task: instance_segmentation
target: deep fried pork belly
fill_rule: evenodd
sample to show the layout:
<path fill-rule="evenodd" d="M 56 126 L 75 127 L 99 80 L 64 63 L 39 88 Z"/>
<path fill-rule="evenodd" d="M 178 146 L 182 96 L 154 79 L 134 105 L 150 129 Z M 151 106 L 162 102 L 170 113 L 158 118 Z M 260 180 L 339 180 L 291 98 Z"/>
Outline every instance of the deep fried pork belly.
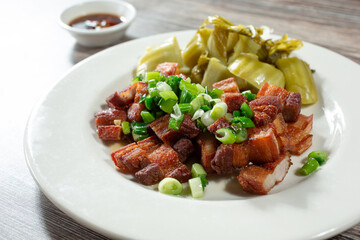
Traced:
<path fill-rule="evenodd" d="M 262 126 L 272 122 L 276 117 L 278 113 L 282 112 L 282 106 L 281 102 L 279 98 L 275 96 L 265 96 L 257 98 L 249 103 L 249 107 L 250 107 L 254 114 L 254 118 L 253 119 L 256 126 Z"/>
<path fill-rule="evenodd" d="M 249 147 L 250 151 L 249 156 L 249 160 L 255 164 L 261 164 L 275 161 L 279 156 L 280 152 L 280 150 L 278 142 L 275 134 L 273 130 L 271 128 L 266 131 L 261 131 L 257 134 L 255 134 L 249 137 L 248 142 Z"/>
<path fill-rule="evenodd" d="M 137 103 L 133 103 L 130 107 L 127 112 L 127 117 L 130 122 L 142 122 L 141 111 L 143 111 L 145 108 L 145 106 L 142 102 L 141 104 Z"/>
<path fill-rule="evenodd" d="M 284 154 L 279 157 L 276 161 L 262 165 L 258 166 L 259 165 L 249 165 L 240 170 L 240 172 L 237 178 L 244 191 L 255 194 L 267 194 L 275 185 L 283 180 L 286 175 L 291 164 L 290 156 L 288 154 Z"/>
<path fill-rule="evenodd" d="M 235 168 L 239 168 L 245 166 L 249 163 L 249 159 L 250 149 L 248 143 L 242 143 L 238 144 L 222 144 L 218 147 L 215 155 L 211 162 L 211 166 L 213 170 L 215 170 L 217 174 L 228 174 L 232 173 Z"/>
<path fill-rule="evenodd" d="M 217 174 L 227 174 L 232 173 L 234 169 L 243 167 L 243 166 L 247 165 L 250 161 L 255 164 L 260 164 L 269 163 L 274 161 L 279 158 L 280 151 L 277 139 L 273 129 L 269 128 L 265 131 L 259 129 L 253 132 L 247 141 L 242 143 L 228 144 L 222 144 L 217 148 L 216 153 L 214 157 L 211 161 L 211 165 L 212 169 L 216 171 Z"/>
<path fill-rule="evenodd" d="M 97 127 L 101 125 L 114 125 L 114 120 L 126 121 L 127 120 L 127 116 L 126 112 L 122 110 L 113 109 L 110 109 L 106 110 L 98 112 L 94 115 L 95 119 L 95 122 Z"/>
<path fill-rule="evenodd" d="M 216 153 L 219 142 L 212 133 L 200 133 L 197 138 L 197 144 L 199 148 L 199 152 L 201 156 L 201 163 L 207 173 L 213 173 L 214 171 L 211 166 L 211 162 L 214 157 Z"/>
<path fill-rule="evenodd" d="M 180 139 L 185 137 L 190 138 L 194 138 L 200 133 L 200 129 L 196 126 L 195 122 L 191 120 L 191 116 L 190 116 L 186 114 L 185 113 L 183 121 L 180 126 L 179 130 L 169 129 L 168 127 L 170 116 L 169 114 L 166 115 L 156 120 L 150 124 L 150 127 L 159 138 L 165 143 L 169 145 L 173 145 L 174 144 Z"/>
<path fill-rule="evenodd" d="M 221 100 L 227 104 L 228 108 L 227 112 L 231 113 L 235 111 L 235 110 L 239 110 L 242 104 L 246 101 L 247 97 L 241 94 L 242 93 L 237 93 L 233 92 L 235 93 L 223 93 L 221 96 Z"/>
<path fill-rule="evenodd" d="M 135 173 L 135 176 L 139 182 L 145 185 L 153 185 L 159 182 L 165 177 L 158 163 L 151 163 L 151 164 Z"/>
<path fill-rule="evenodd" d="M 285 120 L 287 122 L 296 122 L 300 114 L 301 106 L 301 97 L 300 93 L 288 91 L 280 87 L 274 85 L 270 85 L 266 82 L 265 82 L 257 94 L 257 97 L 268 96 L 275 96 L 279 97 L 283 106 L 282 112 Z"/>
<path fill-rule="evenodd" d="M 156 71 L 160 71 L 160 73 L 166 77 L 173 75 L 180 75 L 180 71 L 178 67 L 178 63 L 169 62 L 165 62 L 165 63 L 158 64 L 155 70 Z"/>
<path fill-rule="evenodd" d="M 120 140 L 122 135 L 122 130 L 121 126 L 115 125 L 102 125 L 98 127 L 98 135 L 99 139 L 106 140 Z"/>
<path fill-rule="evenodd" d="M 148 83 L 144 82 L 139 82 L 135 83 L 136 85 L 136 92 L 134 98 L 134 102 L 137 103 L 139 102 L 141 97 L 145 94 L 148 94 Z"/>
<path fill-rule="evenodd" d="M 159 176 L 175 178 L 181 182 L 185 182 L 191 178 L 191 174 L 190 170 L 188 170 L 186 166 L 179 161 L 178 153 L 167 144 L 162 144 L 159 148 L 155 149 L 152 153 L 147 156 L 151 164 L 155 164 L 157 165 L 156 169 L 161 172 L 161 175 L 158 171 L 155 175 L 156 177 L 150 184 L 155 184 L 159 177 Z M 148 168 L 152 168 L 151 172 L 152 176 L 155 172 L 155 168 L 154 165 L 144 168 L 142 172 L 135 174 L 140 183 L 147 184 L 144 182 L 142 182 L 144 175 Z M 150 182 L 148 175 L 147 177 L 147 182 Z"/>
<path fill-rule="evenodd" d="M 218 129 L 225 128 L 229 128 L 231 126 L 231 122 L 224 117 L 222 117 L 220 118 L 214 122 L 214 123 L 207 127 L 207 130 L 212 133 L 215 134 Z"/>
<path fill-rule="evenodd" d="M 160 140 L 155 136 L 153 136 L 138 142 L 130 144 L 122 148 L 115 151 L 111 154 L 112 159 L 121 172 L 128 173 L 134 173 L 139 182 L 146 185 L 156 184 L 165 177 L 172 177 L 177 179 L 181 182 L 187 181 L 191 176 L 191 172 L 179 160 L 179 154 L 167 144 L 162 144 Z"/>
<path fill-rule="evenodd" d="M 183 163 L 188 159 L 188 158 L 195 150 L 195 148 L 191 140 L 190 140 L 186 138 L 183 138 L 179 140 L 171 147 L 178 153 L 179 161 Z"/>
<path fill-rule="evenodd" d="M 135 83 L 120 92 L 116 92 L 110 95 L 106 100 L 107 103 L 110 108 L 123 109 L 127 108 L 130 104 L 134 102 L 134 98 L 136 93 L 137 85 L 137 83 Z"/>
<path fill-rule="evenodd" d="M 223 90 L 225 94 L 226 93 L 239 93 L 239 89 L 235 78 L 233 77 L 214 83 L 213 86 L 213 88 L 217 88 Z"/>

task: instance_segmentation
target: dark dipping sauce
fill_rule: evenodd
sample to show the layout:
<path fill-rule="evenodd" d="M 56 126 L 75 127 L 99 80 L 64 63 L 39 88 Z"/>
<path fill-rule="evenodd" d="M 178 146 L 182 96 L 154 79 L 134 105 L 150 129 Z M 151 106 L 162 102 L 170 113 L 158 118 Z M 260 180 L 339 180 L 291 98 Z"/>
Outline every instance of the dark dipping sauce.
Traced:
<path fill-rule="evenodd" d="M 79 17 L 71 21 L 69 24 L 72 27 L 79 29 L 96 30 L 113 26 L 121 23 L 125 21 L 124 17 L 111 14 L 97 13 L 95 14 L 90 14 L 85 16 Z"/>

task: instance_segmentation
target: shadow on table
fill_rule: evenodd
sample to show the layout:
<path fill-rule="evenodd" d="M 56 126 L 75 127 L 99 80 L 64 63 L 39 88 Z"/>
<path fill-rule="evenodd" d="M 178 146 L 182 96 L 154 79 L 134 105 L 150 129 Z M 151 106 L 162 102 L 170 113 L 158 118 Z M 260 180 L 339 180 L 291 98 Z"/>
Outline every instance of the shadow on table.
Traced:
<path fill-rule="evenodd" d="M 54 204 L 49 201 L 43 193 L 39 190 L 38 198 L 39 196 L 41 206 L 39 208 L 41 211 L 42 219 L 47 230 L 49 239 L 65 239 L 88 240 L 90 239 L 95 240 L 109 240 L 100 234 L 93 231 L 79 224 L 59 210 Z"/>
<path fill-rule="evenodd" d="M 76 64 L 81 61 L 88 57 L 101 51 L 105 49 L 116 45 L 124 42 L 129 41 L 134 39 L 134 37 L 126 35 L 124 37 L 114 44 L 109 46 L 101 47 L 92 47 L 94 48 L 89 47 L 85 47 L 79 44 L 78 43 L 74 44 L 71 54 L 71 62 L 74 64 Z"/>

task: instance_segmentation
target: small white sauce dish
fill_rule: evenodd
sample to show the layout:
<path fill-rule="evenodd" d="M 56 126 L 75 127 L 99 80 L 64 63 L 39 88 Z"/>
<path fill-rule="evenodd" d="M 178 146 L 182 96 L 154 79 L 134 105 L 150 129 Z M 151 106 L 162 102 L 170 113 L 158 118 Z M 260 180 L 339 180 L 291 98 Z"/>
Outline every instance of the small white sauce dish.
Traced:
<path fill-rule="evenodd" d="M 124 36 L 127 29 L 135 19 L 136 15 L 136 9 L 130 4 L 121 0 L 96 0 L 92 1 L 86 1 L 66 8 L 60 15 L 59 20 L 61 27 L 68 31 L 77 41 L 80 44 L 87 47 L 98 47 L 111 45 L 119 41 Z M 100 14 L 111 14 L 116 15 L 125 19 L 122 23 L 109 27 L 95 30 L 91 29 L 80 29 L 69 26 L 69 23 L 75 19 L 84 16 L 92 14 Z"/>

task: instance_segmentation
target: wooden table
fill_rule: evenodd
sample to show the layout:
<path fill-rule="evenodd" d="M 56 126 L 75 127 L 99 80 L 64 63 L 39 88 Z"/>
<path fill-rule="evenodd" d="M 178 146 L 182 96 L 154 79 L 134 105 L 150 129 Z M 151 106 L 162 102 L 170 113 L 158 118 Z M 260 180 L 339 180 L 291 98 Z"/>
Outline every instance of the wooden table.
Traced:
<path fill-rule="evenodd" d="M 0 6 L 1 25 L 0 50 L 0 77 L 1 81 L 0 96 L 1 111 L 0 128 L 0 239 L 106 239 L 106 238 L 78 224 L 55 207 L 43 194 L 31 176 L 25 162 L 23 147 L 23 135 L 27 120 L 32 108 L 42 94 L 48 91 L 63 74 L 75 64 L 101 50 L 102 48 L 90 49 L 77 45 L 72 37 L 58 27 L 57 18 L 62 9 L 74 2 L 70 0 L 54 1 L 38 0 L 1 1 Z M 245 1 L 210 1 L 182 0 L 161 1 L 129 0 L 138 10 L 137 19 L 128 31 L 124 41 L 165 32 L 197 28 L 208 15 L 218 14 L 234 22 L 246 25 L 251 24 L 256 26 L 267 25 L 273 27 L 277 34 L 288 33 L 291 37 L 321 45 L 360 63 L 360 0 L 341 0 L 317 1 L 307 0 L 299 1 L 293 0 Z M 360 223 L 353 228 L 331 239 L 360 239 Z"/>

